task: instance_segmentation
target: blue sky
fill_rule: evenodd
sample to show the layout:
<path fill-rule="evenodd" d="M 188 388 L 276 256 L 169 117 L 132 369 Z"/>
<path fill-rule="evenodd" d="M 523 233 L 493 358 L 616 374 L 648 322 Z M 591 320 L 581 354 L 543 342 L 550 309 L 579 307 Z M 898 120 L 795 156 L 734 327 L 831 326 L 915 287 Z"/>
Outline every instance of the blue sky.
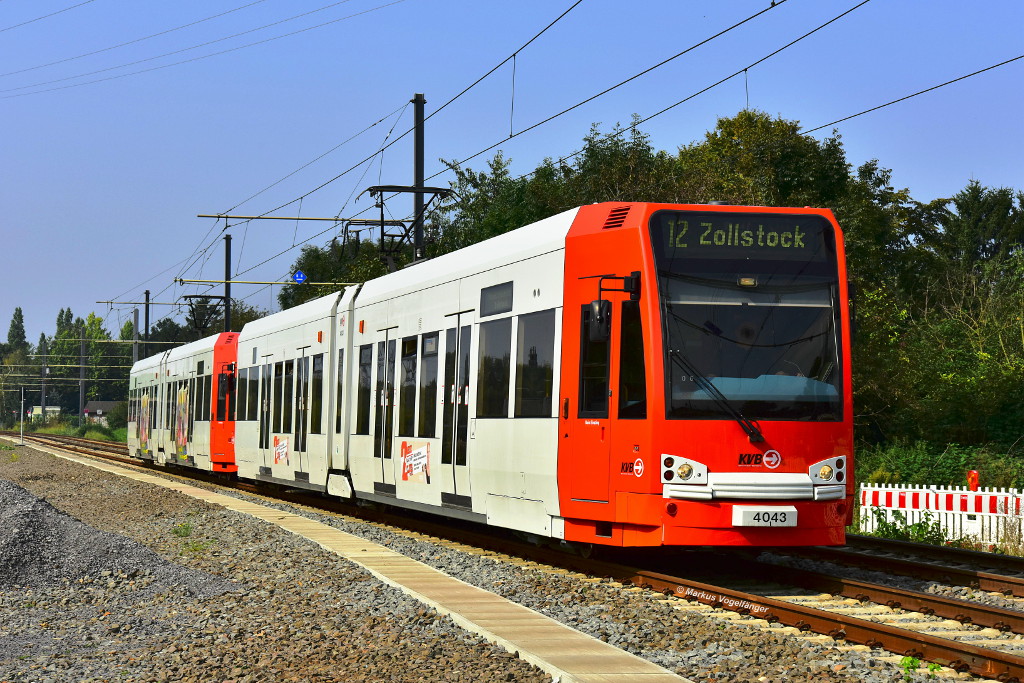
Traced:
<path fill-rule="evenodd" d="M 222 213 L 318 216 L 377 216 L 363 190 L 372 184 L 412 184 L 412 136 L 315 192 L 309 192 L 363 160 L 412 125 L 412 94 L 425 93 L 428 115 L 498 64 L 573 5 L 573 1 L 333 0 L 0 0 L 0 189 L 7 283 L 0 298 L 0 324 L 5 332 L 15 306 L 23 307 L 29 342 L 54 331 L 57 312 L 68 305 L 79 317 L 95 310 L 114 334 L 133 307 L 95 304 L 97 300 L 139 301 L 147 288 L 155 301 L 174 301 L 205 288 L 175 286 L 173 278 L 222 279 L 224 266 L 220 224 L 195 214 Z M 466 164 L 479 169 L 500 148 L 518 174 L 530 171 L 544 158 L 575 151 L 593 122 L 606 130 L 636 114 L 646 117 L 738 71 L 859 3 L 855 1 L 788 0 L 747 23 L 632 82 L 525 134 L 508 136 L 572 106 L 770 6 L 770 0 L 721 2 L 584 0 L 515 58 L 509 62 L 427 122 L 427 176 L 443 171 L 440 159 L 461 160 L 504 140 L 503 144 Z M 643 124 L 656 148 L 669 150 L 699 140 L 718 119 L 750 106 L 813 128 L 1024 54 L 1024 3 L 1008 0 L 980 3 L 873 0 L 753 69 Z M 950 196 L 975 179 L 988 186 L 1024 189 L 1024 143 L 1019 120 L 1024 98 L 1024 59 L 837 126 L 852 165 L 876 158 L 919 201 Z M 331 223 L 264 221 L 231 228 L 236 279 L 283 281 L 304 240 L 321 246 L 336 234 Z M 231 293 L 265 309 L 277 306 L 271 288 L 236 285 Z M 411 202 L 396 200 L 387 205 L 395 219 L 408 215 Z M 427 184 L 446 185 L 451 175 L 441 173 Z M 154 306 L 153 321 L 175 309 Z"/>

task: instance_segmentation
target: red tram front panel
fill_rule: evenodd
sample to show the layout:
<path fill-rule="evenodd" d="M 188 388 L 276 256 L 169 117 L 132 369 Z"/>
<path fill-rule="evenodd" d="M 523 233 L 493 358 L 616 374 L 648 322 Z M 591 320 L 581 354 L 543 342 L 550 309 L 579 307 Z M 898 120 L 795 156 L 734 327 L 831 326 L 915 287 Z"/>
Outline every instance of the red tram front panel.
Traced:
<path fill-rule="evenodd" d="M 235 415 L 238 333 L 231 332 L 219 334 L 213 350 L 213 361 L 212 394 L 214 398 L 210 406 L 210 450 L 211 468 L 213 472 L 236 473 L 238 469 L 235 459 Z"/>
<path fill-rule="evenodd" d="M 791 545 L 842 543 L 852 510 L 852 409 L 846 276 L 841 233 L 828 210 L 636 204 L 605 204 L 582 207 L 567 237 L 559 426 L 558 481 L 566 540 L 617 545 Z"/>

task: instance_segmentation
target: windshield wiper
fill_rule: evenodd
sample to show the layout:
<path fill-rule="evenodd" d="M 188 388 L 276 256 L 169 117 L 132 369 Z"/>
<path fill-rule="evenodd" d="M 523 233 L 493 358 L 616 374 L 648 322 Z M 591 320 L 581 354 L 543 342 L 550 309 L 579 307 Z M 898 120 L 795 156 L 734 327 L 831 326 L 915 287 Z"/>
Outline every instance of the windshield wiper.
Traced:
<path fill-rule="evenodd" d="M 669 350 L 669 357 L 682 368 L 694 381 L 707 394 L 740 425 L 751 443 L 757 443 L 765 441 L 763 435 L 757 426 L 742 414 L 716 386 L 706 377 L 697 371 L 695 367 L 683 356 L 677 352 Z"/>

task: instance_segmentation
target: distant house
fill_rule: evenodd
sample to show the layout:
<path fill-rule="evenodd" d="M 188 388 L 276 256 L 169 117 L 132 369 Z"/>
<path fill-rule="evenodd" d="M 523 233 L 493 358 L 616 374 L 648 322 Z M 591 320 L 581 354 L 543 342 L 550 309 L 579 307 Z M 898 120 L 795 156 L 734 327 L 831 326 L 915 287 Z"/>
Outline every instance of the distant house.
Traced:
<path fill-rule="evenodd" d="M 46 405 L 46 417 L 48 420 L 59 416 L 61 412 L 60 406 Z M 37 421 L 42 419 L 42 407 L 37 405 L 32 407 L 29 417 L 33 421 Z"/>
<path fill-rule="evenodd" d="M 87 422 L 101 424 L 108 427 L 106 415 L 112 411 L 118 402 L 114 401 L 88 401 L 84 408 L 85 417 Z"/>

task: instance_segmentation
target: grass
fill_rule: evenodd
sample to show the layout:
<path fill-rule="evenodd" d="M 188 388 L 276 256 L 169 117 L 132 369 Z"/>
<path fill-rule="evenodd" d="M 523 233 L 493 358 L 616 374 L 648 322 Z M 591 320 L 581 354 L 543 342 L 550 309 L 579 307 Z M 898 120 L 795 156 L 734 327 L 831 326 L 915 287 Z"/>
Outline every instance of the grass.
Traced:
<path fill-rule="evenodd" d="M 998 554 L 1024 557 L 1024 517 L 1017 515 L 1009 515 L 1000 519 L 999 543 L 994 543 L 979 541 L 970 536 L 955 538 L 951 538 L 938 522 L 933 520 L 928 510 L 924 512 L 920 521 L 913 523 L 908 523 L 905 513 L 900 510 L 892 510 L 890 519 L 883 508 L 873 507 L 870 511 L 874 519 L 874 530 L 866 530 L 860 515 L 859 507 L 851 529 L 853 533 L 869 536 L 927 544 L 960 548 Z"/>
<path fill-rule="evenodd" d="M 184 543 L 181 550 L 181 554 L 191 553 L 192 554 L 201 554 L 215 545 L 215 541 L 211 540 L 202 541 L 196 540 L 191 540 Z"/>
<path fill-rule="evenodd" d="M 172 534 L 178 537 L 185 538 L 191 536 L 194 527 L 189 522 L 184 522 L 176 525 L 170 529 Z"/>
<path fill-rule="evenodd" d="M 938 521 L 933 521 L 931 515 L 928 511 L 924 512 L 920 521 L 913 523 L 908 523 L 905 513 L 900 510 L 893 510 L 891 520 L 887 515 L 885 510 L 879 507 L 872 507 L 871 511 L 874 521 L 874 530 L 868 531 L 858 528 L 857 532 L 865 535 L 934 545 L 948 545 L 952 542 L 947 536 Z M 855 527 L 860 527 L 859 518 Z"/>
<path fill-rule="evenodd" d="M 101 424 L 87 424 L 80 427 L 64 421 L 52 421 L 42 426 L 32 425 L 31 430 L 36 433 L 63 436 L 72 436 L 97 440 L 125 443 L 127 439 L 127 427 L 112 429 Z"/>

